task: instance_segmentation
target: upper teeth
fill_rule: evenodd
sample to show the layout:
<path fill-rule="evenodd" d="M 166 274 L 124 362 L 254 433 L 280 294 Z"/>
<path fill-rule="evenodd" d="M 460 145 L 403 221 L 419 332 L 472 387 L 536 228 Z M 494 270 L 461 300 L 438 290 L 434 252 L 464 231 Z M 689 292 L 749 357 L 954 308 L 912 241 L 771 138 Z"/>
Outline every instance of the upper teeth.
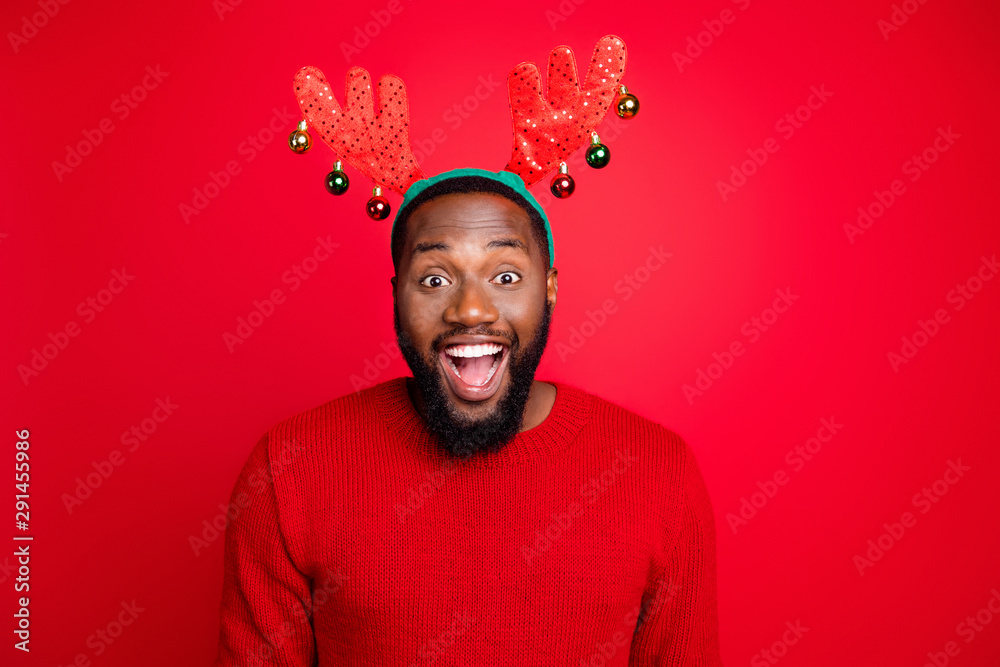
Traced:
<path fill-rule="evenodd" d="M 469 345 L 452 345 L 445 348 L 445 353 L 450 356 L 457 357 L 478 357 L 495 354 L 499 352 L 503 349 L 501 345 L 493 343 Z"/>

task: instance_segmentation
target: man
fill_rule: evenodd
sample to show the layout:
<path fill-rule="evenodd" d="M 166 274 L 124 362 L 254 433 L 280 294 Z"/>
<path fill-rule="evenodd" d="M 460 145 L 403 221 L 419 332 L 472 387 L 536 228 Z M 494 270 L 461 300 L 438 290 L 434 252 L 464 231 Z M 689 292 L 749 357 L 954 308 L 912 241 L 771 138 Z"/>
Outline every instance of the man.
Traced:
<path fill-rule="evenodd" d="M 414 377 L 393 379 L 289 418 L 270 429 L 253 450 L 233 490 L 233 506 L 241 508 L 227 529 L 219 653 L 214 665 L 720 665 L 715 578 L 715 523 L 709 496 L 692 451 L 676 433 L 561 381 L 535 381 L 558 291 L 550 231 L 542 209 L 515 175 L 458 169 L 432 178 L 408 192 L 393 227 L 393 286 L 396 338 Z"/>

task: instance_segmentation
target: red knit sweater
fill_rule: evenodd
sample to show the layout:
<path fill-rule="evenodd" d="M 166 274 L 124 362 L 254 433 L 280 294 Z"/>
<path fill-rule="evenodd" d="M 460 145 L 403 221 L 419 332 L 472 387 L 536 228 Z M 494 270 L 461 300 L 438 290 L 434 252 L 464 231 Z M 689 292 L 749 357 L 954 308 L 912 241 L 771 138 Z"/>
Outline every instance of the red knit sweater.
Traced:
<path fill-rule="evenodd" d="M 404 378 L 397 378 L 291 417 L 271 428 L 252 451 L 234 486 L 226 538 L 220 641 L 215 667 L 267 665 L 295 666 L 552 665 L 579 667 L 650 665 L 721 666 L 717 622 L 715 522 L 707 490 L 691 448 L 676 434 L 623 408 L 558 381 L 554 406 L 543 423 L 516 436 L 503 450 L 464 462 L 451 461 L 434 443 L 408 397 Z"/>

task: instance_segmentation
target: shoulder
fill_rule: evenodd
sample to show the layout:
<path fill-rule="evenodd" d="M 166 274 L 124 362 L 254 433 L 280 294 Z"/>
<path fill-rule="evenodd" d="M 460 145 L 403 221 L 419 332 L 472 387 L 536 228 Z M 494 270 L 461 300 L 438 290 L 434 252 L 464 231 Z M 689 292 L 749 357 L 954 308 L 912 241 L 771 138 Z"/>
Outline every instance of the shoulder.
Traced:
<path fill-rule="evenodd" d="M 607 432 L 617 434 L 623 438 L 637 439 L 653 443 L 657 447 L 672 451 L 676 454 L 681 454 L 690 448 L 680 435 L 669 428 L 630 409 L 613 399 L 608 399 L 578 387 L 561 382 L 551 382 L 560 391 L 575 394 L 582 398 L 578 402 L 587 406 L 590 425 Z"/>
<path fill-rule="evenodd" d="M 320 452 L 328 452 L 332 444 L 370 433 L 377 427 L 381 404 L 386 396 L 396 394 L 405 381 L 403 377 L 391 379 L 367 388 L 331 399 L 321 404 L 286 417 L 270 427 L 266 433 L 268 453 L 272 466 L 288 465 Z"/>
<path fill-rule="evenodd" d="M 334 435 L 344 431 L 350 432 L 354 429 L 370 429 L 380 413 L 380 406 L 387 400 L 405 391 L 405 377 L 397 377 L 357 391 L 336 397 L 321 404 L 286 417 L 273 425 L 268 432 L 272 437 L 296 437 L 306 441 L 318 435 Z"/>
<path fill-rule="evenodd" d="M 714 511 L 709 490 L 695 451 L 678 433 L 615 402 L 584 392 L 589 396 L 593 407 L 593 414 L 590 425 L 591 430 L 598 433 L 604 447 L 617 443 L 632 453 L 635 459 L 641 462 L 642 478 L 656 489 L 660 503 L 655 511 L 661 514 L 666 525 L 678 527 L 686 517 L 699 523 L 705 530 L 714 533 Z"/>
<path fill-rule="evenodd" d="M 642 468 L 667 488 L 676 490 L 686 487 L 693 475 L 699 475 L 698 463 L 693 449 L 681 435 L 664 425 L 641 415 L 613 399 L 608 399 L 578 387 L 559 382 L 552 382 L 558 389 L 574 396 L 573 402 L 586 407 L 587 419 L 581 435 L 595 446 L 610 451 L 620 448 L 642 462 Z"/>
<path fill-rule="evenodd" d="M 270 431 L 306 431 L 320 426 L 345 423 L 361 417 L 366 413 L 374 413 L 376 396 L 402 378 L 395 378 L 367 388 L 333 398 L 323 403 L 288 416 L 273 425 Z"/>
<path fill-rule="evenodd" d="M 357 462 L 370 453 L 382 427 L 378 416 L 387 396 L 396 396 L 401 385 L 405 393 L 405 378 L 395 378 L 362 390 L 341 396 L 283 418 L 266 430 L 253 449 L 241 474 L 240 484 L 251 497 L 254 490 L 272 489 L 282 524 L 290 534 L 297 534 L 307 523 L 312 509 L 319 506 L 331 486 L 337 484 L 341 476 L 334 471 L 362 469 Z"/>

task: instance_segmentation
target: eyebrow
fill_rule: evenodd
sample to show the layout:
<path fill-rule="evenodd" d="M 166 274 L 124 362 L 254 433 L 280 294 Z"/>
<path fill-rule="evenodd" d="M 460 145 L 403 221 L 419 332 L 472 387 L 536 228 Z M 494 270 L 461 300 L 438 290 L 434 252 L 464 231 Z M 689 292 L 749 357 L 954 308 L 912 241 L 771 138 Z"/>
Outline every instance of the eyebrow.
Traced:
<path fill-rule="evenodd" d="M 529 254 L 528 246 L 521 240 L 516 238 L 508 237 L 507 238 L 495 239 L 486 244 L 486 249 L 493 249 L 507 247 L 519 249 L 526 254 Z M 446 252 L 451 250 L 451 246 L 442 242 L 420 242 L 415 245 L 411 253 L 411 257 L 421 253 L 437 250 Z"/>

